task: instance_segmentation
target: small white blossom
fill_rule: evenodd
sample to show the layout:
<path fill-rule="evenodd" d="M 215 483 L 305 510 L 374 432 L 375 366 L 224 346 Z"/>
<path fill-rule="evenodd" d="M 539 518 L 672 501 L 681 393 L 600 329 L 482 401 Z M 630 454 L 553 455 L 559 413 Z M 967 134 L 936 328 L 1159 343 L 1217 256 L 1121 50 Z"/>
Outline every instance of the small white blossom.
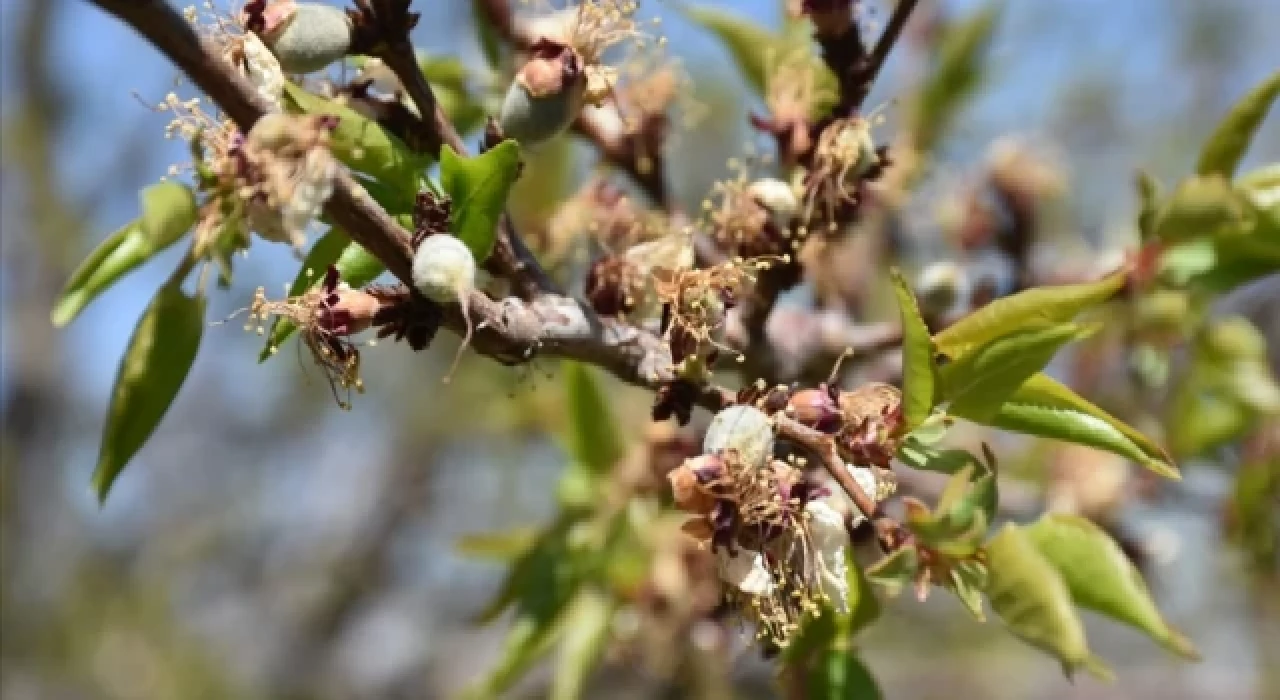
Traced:
<path fill-rule="evenodd" d="M 850 544 L 850 539 L 842 517 L 836 509 L 824 501 L 811 501 L 804 506 L 808 517 L 808 525 L 815 561 L 816 584 L 838 611 L 845 612 L 848 607 L 847 550 Z"/>

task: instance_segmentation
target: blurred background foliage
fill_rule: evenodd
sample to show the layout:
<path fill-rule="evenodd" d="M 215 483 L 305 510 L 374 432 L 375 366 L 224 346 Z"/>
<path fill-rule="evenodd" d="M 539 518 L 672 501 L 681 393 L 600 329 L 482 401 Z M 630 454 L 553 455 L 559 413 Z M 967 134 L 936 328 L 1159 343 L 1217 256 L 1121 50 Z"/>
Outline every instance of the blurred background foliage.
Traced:
<path fill-rule="evenodd" d="M 206 329 L 202 355 L 171 413 L 100 509 L 88 482 L 115 367 L 136 318 L 179 254 L 173 249 L 109 291 L 64 332 L 48 321 L 52 301 L 83 255 L 134 213 L 137 191 L 184 157 L 182 146 L 160 138 L 166 118 L 148 111 L 130 92 L 153 102 L 174 86 L 174 70 L 130 32 L 90 6 L 71 0 L 18 0 L 2 3 L 3 176 L 0 186 L 3 439 L 0 694 L 13 698 L 396 698 L 445 696 L 476 680 L 496 659 L 506 624 L 478 627 L 473 619 L 499 586 L 500 568 L 457 553 L 459 537 L 546 523 L 565 461 L 566 385 L 551 362 L 511 370 L 471 357 L 449 387 L 439 384 L 457 345 L 450 337 L 422 356 L 389 347 L 366 352 L 366 393 L 350 413 L 336 410 L 321 379 L 288 358 L 259 366 L 260 339 L 232 324 Z M 1105 453 L 1041 442 L 1001 443 L 1003 473 L 1020 479 L 1027 514 L 1047 505 L 1082 512 L 1119 532 L 1144 564 L 1160 606 L 1201 648 L 1203 663 L 1177 664 L 1124 628 L 1088 623 L 1093 647 L 1120 671 L 1116 683 L 1062 680 L 1058 668 L 993 625 L 978 625 L 950 600 L 895 600 L 861 641 L 863 656 L 889 697 L 1274 697 L 1280 693 L 1280 589 L 1278 585 L 1276 419 L 1228 407 L 1231 441 L 1221 445 L 1194 399 L 1247 376 L 1218 322 L 1194 329 L 1193 352 L 1162 353 L 1158 333 L 1135 339 L 1121 322 L 1058 363 L 1077 390 L 1158 435 L 1186 458 L 1180 484 L 1153 484 Z M 980 73 L 936 75 L 937 56 L 961 49 L 946 27 L 976 16 L 980 2 L 927 2 L 868 104 L 883 106 L 877 142 L 910 128 L 934 146 L 908 216 L 909 258 L 919 264 L 951 256 L 945 233 L 969 181 L 997 140 L 1014 133 L 1051 155 L 1065 183 L 1038 232 L 1037 269 L 1065 276 L 1139 240 L 1136 167 L 1170 187 L 1194 171 L 1200 145 L 1228 107 L 1278 66 L 1273 46 L 1280 19 L 1267 0 L 1053 0 L 1004 4 Z M 699 119 L 681 125 L 667 156 L 671 187 L 691 212 L 749 142 L 766 147 L 744 118 L 761 103 L 723 45 L 668 4 L 653 2 L 642 12 L 661 15 L 672 51 L 691 74 Z M 419 46 L 474 68 L 470 82 L 445 64 L 435 76 L 462 122 L 475 127 L 484 99 L 484 53 L 468 2 L 420 3 Z M 535 232 L 590 173 L 590 148 L 567 136 L 532 157 L 511 206 L 520 228 Z M 1272 275 L 1213 303 L 1208 317 L 1249 316 L 1267 348 L 1249 361 L 1280 365 L 1280 281 Z M 254 287 L 286 285 L 297 269 L 284 246 L 258 246 L 239 267 L 233 289 L 210 299 L 213 319 L 247 305 Z M 589 697 L 682 697 L 623 665 L 606 664 L 587 687 Z M 609 382 L 606 396 L 614 417 L 640 441 L 650 396 Z M 737 694 L 769 696 L 769 667 L 748 652 L 734 661 Z M 782 27 L 782 12 L 772 0 L 710 2 L 769 27 Z M 1240 171 L 1280 159 L 1275 116 L 1260 131 Z M 921 130 L 912 116 L 965 92 L 944 128 Z M 516 697 L 543 697 L 552 677 L 544 668 L 519 684 Z M 1190 322 L 1156 300 L 1154 314 L 1187 334 Z"/>

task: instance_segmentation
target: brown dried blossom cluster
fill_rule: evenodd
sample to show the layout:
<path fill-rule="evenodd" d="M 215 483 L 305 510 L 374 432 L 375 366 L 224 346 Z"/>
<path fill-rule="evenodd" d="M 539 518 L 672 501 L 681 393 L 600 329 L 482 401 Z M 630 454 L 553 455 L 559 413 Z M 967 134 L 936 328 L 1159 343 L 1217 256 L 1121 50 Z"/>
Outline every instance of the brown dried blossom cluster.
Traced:
<path fill-rule="evenodd" d="M 294 325 L 314 362 L 321 370 L 340 406 L 349 410 L 351 389 L 363 394 L 364 386 L 360 376 L 360 346 L 350 338 L 370 328 L 385 305 L 377 294 L 351 288 L 341 281 L 339 271 L 331 265 L 320 284 L 298 296 L 277 301 L 269 300 L 261 287 L 256 291 L 245 328 L 264 336 L 267 322 L 274 318 L 282 319 Z M 268 350 L 272 355 L 279 349 L 273 346 Z"/>

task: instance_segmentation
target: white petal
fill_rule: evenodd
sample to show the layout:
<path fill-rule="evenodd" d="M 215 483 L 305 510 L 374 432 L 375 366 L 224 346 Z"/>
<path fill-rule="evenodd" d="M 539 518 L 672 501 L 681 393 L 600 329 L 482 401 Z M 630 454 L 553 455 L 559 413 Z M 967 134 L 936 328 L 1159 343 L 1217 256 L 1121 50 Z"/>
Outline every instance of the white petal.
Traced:
<path fill-rule="evenodd" d="M 851 541 L 840 513 L 830 505 L 822 501 L 812 501 L 806 504 L 806 511 L 809 515 L 809 529 L 813 544 L 816 561 L 817 579 L 814 583 L 830 598 L 834 607 L 843 613 L 848 608 L 848 589 L 846 551 Z"/>
<path fill-rule="evenodd" d="M 761 553 L 749 550 L 740 550 L 735 554 L 730 555 L 726 549 L 721 549 L 716 553 L 722 580 L 733 585 L 743 592 L 754 595 L 769 595 L 775 590 L 775 584 L 772 577 L 766 567 L 764 557 Z"/>
<path fill-rule="evenodd" d="M 773 455 L 774 443 L 773 424 L 767 415 L 755 407 L 747 405 L 734 405 L 719 411 L 713 419 L 704 438 L 703 451 L 711 455 L 727 449 L 735 449 L 744 464 L 763 469 Z"/>

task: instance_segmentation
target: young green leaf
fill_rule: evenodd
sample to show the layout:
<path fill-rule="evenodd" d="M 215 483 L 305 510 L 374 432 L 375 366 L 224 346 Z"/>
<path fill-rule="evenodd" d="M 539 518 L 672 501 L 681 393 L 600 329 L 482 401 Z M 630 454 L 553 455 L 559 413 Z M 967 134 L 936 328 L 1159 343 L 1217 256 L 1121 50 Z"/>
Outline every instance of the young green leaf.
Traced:
<path fill-rule="evenodd" d="M 510 604 L 515 603 L 516 618 L 496 668 L 472 692 L 476 697 L 489 698 L 499 696 L 533 664 L 548 653 L 554 643 L 567 630 L 564 622 L 583 590 L 584 582 L 602 573 L 606 553 L 613 551 L 618 539 L 620 518 L 607 523 L 581 521 L 565 515 L 552 525 L 531 549 L 513 564 L 498 595 L 480 618 L 489 622 Z"/>
<path fill-rule="evenodd" d="M 1038 328 L 1034 326 L 1015 331 L 978 347 L 961 359 L 946 365 L 939 370 L 942 387 L 941 398 L 950 402 L 947 408 L 949 414 L 976 421 L 988 420 L 1024 381 L 1044 368 L 1064 344 L 1088 336 L 1096 328 L 1070 323 L 1063 323 Z"/>
<path fill-rule="evenodd" d="M 490 533 L 478 533 L 462 536 L 455 542 L 455 550 L 460 554 L 467 557 L 500 561 L 511 561 L 519 557 L 529 550 L 537 540 L 539 534 L 534 528 L 522 527 L 507 531 Z"/>
<path fill-rule="evenodd" d="M 520 148 L 515 140 L 506 140 L 483 154 L 470 158 L 463 158 L 446 146 L 442 148 L 440 178 L 442 187 L 451 200 L 451 220 L 454 234 L 469 247 L 478 264 L 488 258 L 497 235 L 497 227 L 511 189 L 520 173 Z"/>
<path fill-rule="evenodd" d="M 776 55 L 783 47 L 782 39 L 762 26 L 733 13 L 700 5 L 689 4 L 682 7 L 687 16 L 694 22 L 701 25 L 717 35 L 733 57 L 747 82 L 760 96 L 764 93 L 768 72 L 767 55 L 772 51 Z"/>
<path fill-rule="evenodd" d="M 1138 570 L 1111 537 L 1099 527 L 1085 518 L 1064 514 L 1048 514 L 1024 530 L 1037 549 L 1054 567 L 1065 583 L 1075 604 L 1102 614 L 1137 628 L 1174 653 L 1190 659 L 1199 659 L 1198 653 L 1189 640 L 1165 622 L 1150 595 L 1149 591 Z"/>
<path fill-rule="evenodd" d="M 1100 660 L 1093 656 L 1088 648 L 1083 625 L 1072 606 L 1071 596 L 1066 584 L 1049 561 L 1041 554 L 1023 529 L 1013 524 L 1008 524 L 987 544 L 988 568 L 987 594 L 993 609 L 1015 635 L 1032 645 L 1058 658 L 1069 676 L 1080 667 L 1102 678 L 1109 678 L 1110 672 Z"/>
<path fill-rule="evenodd" d="M 1177 469 L 1164 451 L 1136 430 L 1112 416 L 1046 375 L 1037 373 L 1023 383 L 1003 404 L 995 415 L 981 423 L 1006 430 L 1076 443 L 1112 452 L 1133 460 L 1168 478 L 1181 479 Z"/>
<path fill-rule="evenodd" d="M 1256 213 L 1245 194 L 1235 189 L 1225 177 L 1216 174 L 1189 178 L 1180 183 L 1168 198 L 1155 219 L 1153 236 L 1167 243 L 1178 243 L 1197 238 L 1218 238 L 1235 236 L 1249 231 L 1256 221 Z"/>
<path fill-rule="evenodd" d="M 205 301 L 202 296 L 189 297 L 181 290 L 180 281 L 174 281 L 161 288 L 138 322 L 119 367 L 101 443 L 99 459 L 92 477 L 93 487 L 100 501 L 104 501 L 117 476 L 155 430 L 184 382 L 197 354 L 204 324 Z"/>
<path fill-rule="evenodd" d="M 1273 220 L 1280 221 L 1280 162 L 1276 162 L 1255 169 L 1237 178 L 1234 184 L 1242 192 L 1251 199 L 1255 207 L 1271 216 Z"/>
<path fill-rule="evenodd" d="M 808 673 L 805 685 L 805 697 L 817 700 L 879 700 L 883 697 L 874 677 L 852 650 L 833 648 L 822 653 Z"/>
<path fill-rule="evenodd" d="M 1248 148 L 1255 133 L 1266 117 L 1272 105 L 1280 95 L 1280 72 L 1276 72 L 1266 79 L 1234 106 L 1218 125 L 1201 152 L 1197 166 L 1197 173 L 1203 175 L 1215 173 L 1231 178 Z"/>
<path fill-rule="evenodd" d="M 1125 284 L 1127 273 L 1122 271 L 1091 283 L 1034 288 L 991 302 L 937 334 L 934 338 L 936 348 L 952 362 L 961 360 L 979 348 L 996 339 L 1014 332 L 1070 321 L 1082 312 L 1112 298 Z"/>
<path fill-rule="evenodd" d="M 148 260 L 156 252 L 150 240 L 141 231 L 140 222 L 134 220 L 112 234 L 89 255 L 74 272 L 55 302 L 51 315 L 51 322 L 58 327 L 63 327 L 73 320 L 99 295 L 126 274 Z"/>
<path fill-rule="evenodd" d="M 904 546 L 887 556 L 883 558 L 866 570 L 866 578 L 873 583 L 882 586 L 890 596 L 897 596 L 904 587 L 911 584 L 919 571 L 920 564 L 917 550 L 911 546 Z"/>
<path fill-rule="evenodd" d="M 285 82 L 286 105 L 291 111 L 306 114 L 320 114 L 337 116 L 339 121 L 330 138 L 331 150 L 338 159 L 352 169 L 364 173 L 397 189 L 416 192 L 417 177 L 431 162 L 429 157 L 415 153 L 397 137 L 384 129 L 375 121 L 342 104 L 314 94 L 291 82 Z"/>
<path fill-rule="evenodd" d="M 1154 232 L 1155 219 L 1160 206 L 1160 183 L 1149 173 L 1139 170 L 1135 179 L 1139 196 L 1140 206 L 1138 218 L 1138 226 L 1141 240 L 1146 242 Z"/>
<path fill-rule="evenodd" d="M 608 401 L 597 376 L 591 368 L 576 362 L 565 362 L 564 368 L 569 418 L 569 454 L 596 476 L 609 473 L 623 456 L 624 448 L 622 437 L 615 424 Z"/>
<path fill-rule="evenodd" d="M 914 136 L 914 145 L 923 152 L 928 152 L 938 144 L 961 107 L 980 85 L 985 76 L 984 60 L 1003 6 L 1001 2 L 991 2 L 970 17 L 947 29 L 942 41 L 936 69 L 923 86 L 913 108 L 910 129 Z"/>
<path fill-rule="evenodd" d="M 128 273 L 179 240 L 195 222 L 198 212 L 194 197 L 190 189 L 178 183 L 165 181 L 145 188 L 139 194 L 141 216 L 115 232 L 99 245 L 75 271 L 60 294 L 51 313 L 51 321 L 58 328 L 68 324 L 99 295 Z"/>
<path fill-rule="evenodd" d="M 891 272 L 900 310 L 903 339 L 902 346 L 904 383 L 903 412 L 907 431 L 913 430 L 928 418 L 936 402 L 936 378 L 933 360 L 934 351 L 932 339 L 920 313 L 915 297 L 901 272 L 895 269 Z"/>
<path fill-rule="evenodd" d="M 585 589 L 578 595 L 568 613 L 564 624 L 565 628 L 557 662 L 549 700 L 575 700 L 581 696 L 587 680 L 605 651 L 614 615 L 614 605 L 603 594 Z"/>
<path fill-rule="evenodd" d="M 184 185 L 173 181 L 164 181 L 144 188 L 140 193 L 141 214 L 140 221 L 141 230 L 151 241 L 156 250 L 162 249 L 180 239 L 194 224 L 198 215 L 198 209 L 194 194 L 191 189 Z"/>
<path fill-rule="evenodd" d="M 950 569 L 951 580 L 947 583 L 946 587 L 954 592 L 968 612 L 979 622 L 986 622 L 983 606 L 983 592 L 986 588 L 988 580 L 987 565 L 975 560 L 967 559 L 956 562 Z"/>
<path fill-rule="evenodd" d="M 911 468 L 947 474 L 954 474 L 967 467 L 979 465 L 976 458 L 966 450 L 958 449 L 940 449 L 921 443 L 909 436 L 900 446 L 896 458 Z"/>

